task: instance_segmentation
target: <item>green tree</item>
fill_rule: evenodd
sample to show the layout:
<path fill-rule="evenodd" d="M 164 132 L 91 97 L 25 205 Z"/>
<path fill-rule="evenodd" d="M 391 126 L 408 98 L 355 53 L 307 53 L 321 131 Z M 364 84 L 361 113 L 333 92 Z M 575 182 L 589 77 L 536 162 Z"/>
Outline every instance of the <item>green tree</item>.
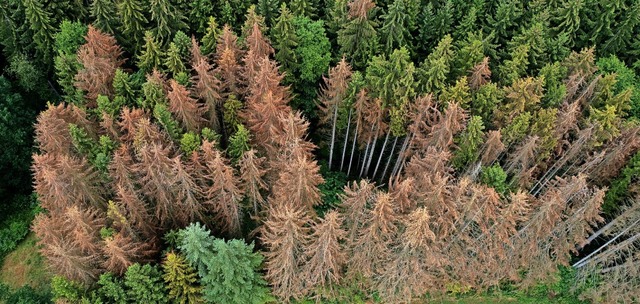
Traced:
<path fill-rule="evenodd" d="M 229 138 L 229 144 L 227 153 L 231 158 L 234 163 L 238 161 L 246 151 L 249 151 L 251 147 L 249 146 L 250 138 L 250 134 L 248 130 L 241 124 L 237 124 L 236 128 L 236 132 Z"/>
<path fill-rule="evenodd" d="M 436 9 L 430 2 L 426 5 L 422 6 L 419 19 L 421 20 L 419 28 L 419 35 L 417 41 L 417 46 L 422 52 L 427 53 L 435 46 L 437 41 L 441 41 L 446 35 L 450 33 L 454 22 L 454 5 L 451 0 L 447 0 L 438 7 Z"/>
<path fill-rule="evenodd" d="M 258 0 L 256 10 L 257 8 L 257 13 L 264 17 L 267 25 L 271 26 L 276 18 L 278 11 L 278 7 L 280 4 L 280 0 Z M 283 1 L 282 4 L 286 4 Z"/>
<path fill-rule="evenodd" d="M 53 296 L 53 300 L 65 300 L 71 302 L 79 301 L 82 293 L 82 285 L 76 282 L 68 280 L 65 278 L 57 275 L 52 278 L 50 283 Z"/>
<path fill-rule="evenodd" d="M 189 28 L 197 33 L 202 34 L 206 33 L 215 10 L 214 6 L 214 2 L 207 0 L 195 0 L 189 2 L 190 8 L 188 15 Z"/>
<path fill-rule="evenodd" d="M 93 26 L 101 30 L 102 32 L 107 33 L 112 35 L 115 34 L 115 30 L 118 26 L 118 22 L 116 16 L 116 9 L 115 2 L 110 0 L 93 0 L 90 6 L 90 13 L 93 20 Z"/>
<path fill-rule="evenodd" d="M 78 72 L 81 66 L 77 59 L 76 54 L 78 49 L 85 41 L 84 37 L 87 32 L 87 26 L 77 22 L 72 22 L 65 20 L 60 25 L 60 30 L 55 36 L 55 46 L 54 48 L 56 55 L 54 59 L 54 67 L 58 83 L 61 87 L 65 95 L 65 100 L 78 102 L 81 100 L 77 97 L 82 96 L 82 92 L 78 92 L 74 85 L 75 81 L 75 76 Z"/>
<path fill-rule="evenodd" d="M 312 18 L 316 16 L 316 9 L 312 0 L 291 0 L 289 4 L 292 12 L 294 16 L 299 17 L 297 16 Z"/>
<path fill-rule="evenodd" d="M 183 62 L 180 50 L 177 45 L 173 41 L 169 45 L 164 62 L 165 67 L 173 74 L 171 75 L 176 75 L 187 70 Z"/>
<path fill-rule="evenodd" d="M 44 3 L 39 0 L 21 0 L 24 8 L 27 23 L 33 32 L 33 41 L 36 46 L 37 56 L 44 64 L 49 65 L 51 61 L 52 48 L 55 29 L 52 24 L 51 15 L 44 7 Z"/>
<path fill-rule="evenodd" d="M 154 25 L 153 30 L 155 37 L 161 41 L 161 43 L 165 43 L 174 35 L 176 31 L 183 29 L 187 29 L 188 27 L 184 21 L 185 17 L 180 10 L 179 10 L 172 4 L 170 0 L 149 0 L 149 9 L 151 13 L 151 23 Z"/>
<path fill-rule="evenodd" d="M 180 140 L 182 131 L 177 121 L 172 117 L 170 112 L 167 107 L 164 103 L 156 103 L 153 109 L 153 114 L 154 116 L 167 132 L 172 139 L 176 141 Z"/>
<path fill-rule="evenodd" d="M 519 27 L 520 21 L 523 15 L 523 4 L 518 0 L 498 0 L 494 15 L 488 15 L 486 28 L 488 34 L 493 34 L 494 42 L 499 45 L 507 45 L 508 40 L 517 29 Z"/>
<path fill-rule="evenodd" d="M 141 265 L 137 263 L 130 266 L 127 270 L 124 277 L 124 286 L 126 286 L 128 299 L 132 302 L 145 303 L 169 303 L 162 277 L 162 273 L 156 266 L 152 266 L 149 264 Z"/>
<path fill-rule="evenodd" d="M 488 83 L 488 84 L 481 86 L 473 95 L 470 109 L 472 114 L 476 115 L 481 117 L 485 125 L 491 126 L 493 121 L 493 113 L 496 108 L 501 102 L 504 97 L 504 92 L 500 89 L 499 89 L 495 83 Z"/>
<path fill-rule="evenodd" d="M 134 83 L 133 76 L 125 72 L 120 69 L 117 69 L 114 77 L 113 84 L 115 95 L 114 99 L 121 98 L 122 102 L 117 103 L 122 106 L 127 105 L 132 105 L 135 100 L 136 96 L 136 92 L 134 89 Z M 120 109 L 117 110 L 114 115 L 118 113 Z"/>
<path fill-rule="evenodd" d="M 552 19 L 556 25 L 553 29 L 556 35 L 557 34 L 563 33 L 568 35 L 569 45 L 573 46 L 577 37 L 580 28 L 582 11 L 585 7 L 586 1 L 580 0 L 568 0 L 563 2 L 561 7 L 553 11 Z"/>
<path fill-rule="evenodd" d="M 350 3 L 349 20 L 338 32 L 337 42 L 340 47 L 340 53 L 345 54 L 352 65 L 357 68 L 364 68 L 369 60 L 377 53 L 379 45 L 379 40 L 377 32 L 375 28 L 377 24 L 375 20 L 376 8 L 374 3 L 370 0 L 356 0 Z"/>
<path fill-rule="evenodd" d="M 541 70 L 540 68 L 539 77 L 544 77 L 544 91 L 545 93 L 542 99 L 542 107 L 555 107 L 560 106 L 567 93 L 567 88 L 563 81 L 567 74 L 567 68 L 557 62 L 546 64 Z"/>
<path fill-rule="evenodd" d="M 287 7 L 285 3 L 282 3 L 279 16 L 276 20 L 276 24 L 271 30 L 271 39 L 275 42 L 273 46 L 276 51 L 275 54 L 276 61 L 280 64 L 282 69 L 287 72 L 286 77 L 290 79 L 297 68 L 298 61 L 296 55 L 295 49 L 298 44 L 296 33 L 293 23 L 294 16 Z"/>
<path fill-rule="evenodd" d="M 249 245 L 240 240 L 231 240 L 226 242 L 221 239 L 217 239 L 211 236 L 209 231 L 197 222 L 180 231 L 182 242 L 179 247 L 185 254 L 186 259 L 197 268 L 204 290 L 204 297 L 207 301 L 223 303 L 265 303 L 274 299 L 272 299 L 266 286 L 266 282 L 258 271 L 262 263 L 262 255 L 253 252 L 253 244 Z"/>
<path fill-rule="evenodd" d="M 182 255 L 172 252 L 168 252 L 163 262 L 163 267 L 164 273 L 163 278 L 167 286 L 169 298 L 176 303 L 184 304 L 189 303 L 204 303 L 204 299 L 202 297 L 202 288 L 198 283 L 198 279 L 196 270 L 188 264 L 186 260 Z"/>
<path fill-rule="evenodd" d="M 216 44 L 218 39 L 221 32 L 218 26 L 216 19 L 213 17 L 209 17 L 207 27 L 205 31 L 205 35 L 203 37 L 201 41 L 202 45 L 202 53 L 206 55 L 214 53 L 216 49 Z"/>
<path fill-rule="evenodd" d="M 409 31 L 410 21 L 410 17 L 407 11 L 407 7 L 405 5 L 405 0 L 395 0 L 392 5 L 388 7 L 388 12 L 381 17 L 384 21 L 382 26 L 380 29 L 380 37 L 384 47 L 385 53 L 390 54 L 392 53 L 394 49 L 398 49 L 405 46 L 410 51 L 414 50 L 411 44 L 411 35 Z"/>
<path fill-rule="evenodd" d="M 97 294 L 100 299 L 108 303 L 125 304 L 127 303 L 128 296 L 124 286 L 121 280 L 116 277 L 111 273 L 108 272 L 101 275 L 97 283 L 99 287 L 97 291 Z"/>
<path fill-rule="evenodd" d="M 198 150 L 201 144 L 200 135 L 190 131 L 188 132 L 183 134 L 181 139 L 180 140 L 180 148 L 184 154 L 185 156 L 189 157 L 193 152 Z"/>
<path fill-rule="evenodd" d="M 452 40 L 451 36 L 447 35 L 439 41 L 437 46 L 433 51 L 420 66 L 417 72 L 418 86 L 418 93 L 432 93 L 439 94 L 446 85 L 446 81 L 451 70 L 452 61 L 455 53 L 453 49 Z"/>
<path fill-rule="evenodd" d="M 132 50 L 137 52 L 140 47 L 140 43 L 142 40 L 144 34 L 145 41 L 147 36 L 144 32 L 147 20 L 143 13 L 143 3 L 139 0 L 123 0 L 118 2 L 117 3 L 117 12 L 121 20 L 121 31 L 130 45 Z"/>
<path fill-rule="evenodd" d="M 521 45 L 516 48 L 510 52 L 510 59 L 504 60 L 502 64 L 498 70 L 501 82 L 506 85 L 512 84 L 513 82 L 526 74 L 529 63 L 528 59 L 529 57 L 529 45 Z"/>
<path fill-rule="evenodd" d="M 484 140 L 484 133 L 483 135 L 484 127 L 482 118 L 478 116 L 472 116 L 468 123 L 465 130 L 457 140 L 458 148 L 454 154 L 452 161 L 452 164 L 456 169 L 461 170 L 478 159 L 478 155 L 479 149 Z"/>
<path fill-rule="evenodd" d="M 507 178 L 507 175 L 503 169 L 499 164 L 497 164 L 490 167 L 485 167 L 482 169 L 481 182 L 495 189 L 499 193 L 505 196 L 508 190 L 509 190 L 506 182 Z"/>
<path fill-rule="evenodd" d="M 146 30 L 144 37 L 145 43 L 143 49 L 138 57 L 138 67 L 145 72 L 149 72 L 154 69 L 159 67 L 161 62 L 162 53 L 159 45 L 154 36 L 152 32 Z"/>
<path fill-rule="evenodd" d="M 330 59 L 331 61 L 331 46 L 329 41 L 325 34 L 323 21 L 313 21 L 307 17 L 295 17 L 293 21 L 293 25 L 295 29 L 295 34 L 299 45 L 295 48 L 296 57 L 299 59 L 298 72 L 300 79 L 315 84 L 320 78 L 324 72 L 328 70 Z"/>

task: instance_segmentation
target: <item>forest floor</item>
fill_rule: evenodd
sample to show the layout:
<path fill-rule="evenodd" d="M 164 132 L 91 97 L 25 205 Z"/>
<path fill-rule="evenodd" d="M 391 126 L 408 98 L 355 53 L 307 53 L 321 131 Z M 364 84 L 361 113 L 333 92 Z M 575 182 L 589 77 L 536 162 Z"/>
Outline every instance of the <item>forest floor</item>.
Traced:
<path fill-rule="evenodd" d="M 37 240 L 34 234 L 30 233 L 18 246 L 14 251 L 9 254 L 4 258 L 0 272 L 0 281 L 12 288 L 16 289 L 25 285 L 29 285 L 36 290 L 48 290 L 50 287 L 50 282 L 52 275 L 48 270 L 43 258 L 39 253 L 36 247 Z"/>

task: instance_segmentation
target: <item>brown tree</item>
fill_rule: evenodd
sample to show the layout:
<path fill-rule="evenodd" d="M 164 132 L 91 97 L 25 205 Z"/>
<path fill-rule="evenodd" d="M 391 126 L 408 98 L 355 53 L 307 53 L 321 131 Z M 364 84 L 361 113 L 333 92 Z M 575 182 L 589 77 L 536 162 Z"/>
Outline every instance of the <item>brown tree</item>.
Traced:
<path fill-rule="evenodd" d="M 242 189 L 252 205 L 254 209 L 254 215 L 257 215 L 260 209 L 265 208 L 265 200 L 261 191 L 269 189 L 263 178 L 266 172 L 264 168 L 265 157 L 258 157 L 255 150 L 251 149 L 243 154 L 239 161 L 241 185 Z"/>
<path fill-rule="evenodd" d="M 167 96 L 169 100 L 169 109 L 175 116 L 184 128 L 188 130 L 197 132 L 202 128 L 205 121 L 203 115 L 207 109 L 203 105 L 198 103 L 197 100 L 192 98 L 189 91 L 183 86 L 179 84 L 173 79 L 169 81 L 171 89 Z"/>
<path fill-rule="evenodd" d="M 278 296 L 283 302 L 289 302 L 291 298 L 299 299 L 305 295 L 304 279 L 301 275 L 302 268 L 305 262 L 305 257 L 304 248 L 308 247 L 309 241 L 309 225 L 312 221 L 305 209 L 297 209 L 286 206 L 271 206 L 268 211 L 268 215 L 261 229 L 261 239 L 267 250 L 264 254 L 266 259 L 265 263 L 266 273 L 265 277 L 272 287 L 274 295 Z"/>
<path fill-rule="evenodd" d="M 75 77 L 76 81 L 75 86 L 79 89 L 87 92 L 85 97 L 90 101 L 94 101 L 100 95 L 112 97 L 113 93 L 113 89 L 112 84 L 116 69 L 124 62 L 118 58 L 122 55 L 121 48 L 117 44 L 115 38 L 96 29 L 90 25 L 86 37 L 85 35 L 86 43 L 78 49 L 78 61 L 83 67 Z"/>

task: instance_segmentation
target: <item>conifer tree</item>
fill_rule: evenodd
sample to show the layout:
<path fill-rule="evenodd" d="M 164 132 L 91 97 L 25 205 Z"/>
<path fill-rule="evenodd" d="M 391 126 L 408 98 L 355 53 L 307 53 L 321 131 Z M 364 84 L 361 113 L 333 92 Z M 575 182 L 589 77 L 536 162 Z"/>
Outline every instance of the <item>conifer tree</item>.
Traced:
<path fill-rule="evenodd" d="M 177 30 L 185 29 L 188 27 L 184 21 L 185 17 L 180 10 L 179 10 L 168 0 L 149 0 L 149 8 L 151 15 L 150 23 L 154 26 L 153 31 L 155 35 L 162 43 L 166 43 Z"/>
<path fill-rule="evenodd" d="M 117 21 L 114 17 L 116 12 L 116 5 L 114 2 L 107 0 L 93 0 L 91 4 L 90 9 L 91 16 L 94 20 L 93 25 L 94 26 L 104 32 L 112 35 L 116 33 L 114 29 L 118 27 Z"/>
<path fill-rule="evenodd" d="M 350 66 L 343 57 L 336 67 L 329 69 L 328 77 L 324 77 L 325 86 L 322 90 L 320 100 L 322 113 L 321 119 L 326 125 L 331 119 L 332 123 L 331 143 L 329 150 L 329 169 L 332 166 L 333 154 L 336 137 L 336 127 L 338 116 L 338 110 L 345 99 L 352 71 Z"/>
<path fill-rule="evenodd" d="M 137 263 L 128 268 L 124 277 L 124 285 L 128 288 L 126 290 L 128 297 L 131 301 L 143 301 L 146 303 L 153 303 L 160 304 L 169 302 L 166 293 L 166 289 L 162 282 L 162 275 L 160 270 L 156 266 L 152 266 L 149 264 L 141 265 Z"/>
<path fill-rule="evenodd" d="M 287 74 L 291 76 L 297 67 L 298 59 L 297 61 L 295 49 L 298 44 L 297 39 L 296 32 L 293 26 L 293 15 L 284 2 L 281 4 L 280 10 L 280 14 L 271 30 L 271 35 L 272 39 L 275 43 L 273 46 L 276 51 L 275 54 L 275 58 L 279 64 L 280 63 L 283 70 L 287 72 Z"/>
<path fill-rule="evenodd" d="M 452 160 L 452 164 L 455 168 L 460 169 L 477 160 L 479 149 L 483 142 L 483 134 L 484 126 L 481 117 L 477 116 L 472 116 L 468 123 L 466 128 L 458 140 L 458 148 Z"/>
<path fill-rule="evenodd" d="M 145 44 L 140 54 L 137 58 L 138 60 L 138 67 L 145 72 L 149 72 L 160 67 L 161 60 L 162 54 L 160 47 L 154 36 L 152 32 L 146 31 L 144 35 Z"/>
<path fill-rule="evenodd" d="M 203 115 L 206 109 L 194 99 L 190 97 L 189 91 L 183 86 L 179 84 L 173 79 L 170 82 L 170 90 L 167 95 L 169 102 L 169 109 L 176 117 L 183 127 L 189 131 L 199 131 L 202 127 L 204 120 Z"/>
<path fill-rule="evenodd" d="M 372 56 L 376 54 L 379 46 L 378 35 L 375 28 L 377 24 L 374 20 L 375 16 L 376 8 L 375 4 L 369 0 L 354 0 L 349 3 L 349 20 L 338 32 L 337 42 L 340 47 L 340 52 L 346 55 L 352 65 L 358 68 L 363 68 Z"/>
<path fill-rule="evenodd" d="M 333 210 L 324 215 L 324 218 L 314 225 L 312 229 L 311 240 L 309 245 L 305 250 L 305 254 L 309 257 L 309 261 L 304 265 L 302 276 L 305 277 L 307 287 L 312 289 L 317 288 L 332 288 L 333 285 L 339 284 L 342 277 L 342 269 L 346 260 L 346 254 L 339 242 L 346 237 L 346 232 L 341 229 L 342 223 L 342 219 L 337 211 Z"/>
<path fill-rule="evenodd" d="M 163 262 L 163 278 L 167 286 L 169 298 L 181 304 L 192 303 L 204 303 L 204 299 L 202 297 L 202 287 L 197 284 L 197 271 L 191 267 L 183 256 L 174 252 L 168 252 Z"/>
<path fill-rule="evenodd" d="M 305 259 L 304 249 L 309 245 L 309 228 L 307 227 L 311 220 L 305 209 L 298 209 L 288 206 L 271 206 L 268 211 L 267 219 L 265 221 L 261 230 L 261 239 L 267 250 L 264 254 L 266 259 L 265 263 L 266 273 L 265 277 L 273 289 L 273 293 L 283 301 L 288 302 L 290 298 L 299 299 L 305 295 L 304 278 L 300 275 Z"/>
<path fill-rule="evenodd" d="M 138 0 L 125 0 L 117 2 L 117 12 L 120 17 L 121 15 L 121 31 L 124 36 L 127 37 L 132 46 L 132 50 L 138 51 L 139 49 L 140 43 L 146 35 L 144 32 L 147 20 L 143 13 L 143 4 Z"/>
<path fill-rule="evenodd" d="M 266 202 L 261 191 L 267 190 L 268 186 L 264 180 L 264 176 L 266 172 L 264 167 L 265 157 L 258 157 L 255 150 L 251 149 L 251 150 L 244 152 L 238 162 L 240 169 L 240 178 L 242 182 L 241 187 L 254 209 L 254 214 L 258 214 L 259 208 L 264 208 Z"/>
<path fill-rule="evenodd" d="M 205 34 L 210 23 L 212 17 L 214 13 L 214 10 L 220 7 L 208 1 L 197 0 L 193 1 L 189 4 L 189 9 L 179 8 L 183 13 L 189 26 L 188 27 L 193 31 L 199 34 Z M 179 7 L 182 4 L 178 3 Z"/>
<path fill-rule="evenodd" d="M 124 235 L 123 232 L 119 232 L 114 235 L 108 236 L 103 240 L 104 244 L 103 250 L 106 257 L 104 264 L 104 268 L 110 272 L 119 275 L 124 274 L 127 270 L 127 268 L 136 262 L 141 262 L 148 261 L 148 258 L 150 251 L 146 243 L 135 241 L 130 237 Z"/>
<path fill-rule="evenodd" d="M 433 51 L 420 66 L 417 72 L 418 83 L 418 92 L 423 93 L 432 93 L 437 94 L 445 87 L 448 76 L 451 70 L 452 61 L 454 57 L 454 52 L 452 44 L 453 40 L 448 34 L 439 41 L 437 46 Z"/>
<path fill-rule="evenodd" d="M 272 26 L 277 15 L 278 9 L 280 2 L 279 0 L 258 0 L 256 9 L 258 14 L 264 17 L 266 25 Z M 284 2 L 281 3 L 284 4 Z"/>
<path fill-rule="evenodd" d="M 293 0 L 289 3 L 291 10 L 292 14 L 295 16 L 301 16 L 311 18 L 315 17 L 316 13 L 316 9 L 312 0 Z"/>
<path fill-rule="evenodd" d="M 44 64 L 49 64 L 52 55 L 53 39 L 55 29 L 52 24 L 51 15 L 48 11 L 46 11 L 42 2 L 38 0 L 22 0 L 22 4 L 24 7 L 25 16 L 28 23 L 29 27 L 33 32 L 33 40 L 36 45 L 37 56 Z"/>
<path fill-rule="evenodd" d="M 186 68 L 182 60 L 182 55 L 181 57 L 180 51 L 177 45 L 173 42 L 171 42 L 168 49 L 166 53 L 166 57 L 164 60 L 164 64 L 167 69 L 171 72 L 174 77 L 180 73 L 185 72 Z"/>
<path fill-rule="evenodd" d="M 250 150 L 249 144 L 250 140 L 250 135 L 248 131 L 242 124 L 238 124 L 236 132 L 229 138 L 229 144 L 227 153 L 235 164 L 242 156 L 245 152 Z"/>
<path fill-rule="evenodd" d="M 218 28 L 218 24 L 215 17 L 209 17 L 205 33 L 201 41 L 202 45 L 202 50 L 203 54 L 208 55 L 213 53 L 216 49 L 216 44 L 222 31 Z"/>
<path fill-rule="evenodd" d="M 405 47 L 411 51 L 413 48 L 411 44 L 411 35 L 409 31 L 410 23 L 410 17 L 407 11 L 407 7 L 405 5 L 405 0 L 395 0 L 389 7 L 387 12 L 383 17 L 384 21 L 380 30 L 380 36 L 384 46 L 385 53 L 391 54 L 393 50 Z"/>

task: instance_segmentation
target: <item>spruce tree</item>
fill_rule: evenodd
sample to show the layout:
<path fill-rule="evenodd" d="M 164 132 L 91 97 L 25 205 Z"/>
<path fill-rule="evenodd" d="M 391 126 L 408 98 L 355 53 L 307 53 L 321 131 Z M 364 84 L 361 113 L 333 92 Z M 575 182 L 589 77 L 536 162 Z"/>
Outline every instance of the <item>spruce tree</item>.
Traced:
<path fill-rule="evenodd" d="M 315 17 L 316 13 L 316 9 L 312 0 L 293 0 L 289 3 L 291 10 L 292 14 L 295 16 L 300 16 L 312 18 Z"/>
<path fill-rule="evenodd" d="M 121 19 L 121 33 L 127 38 L 132 50 L 139 51 L 141 41 L 148 36 L 144 32 L 147 20 L 143 13 L 143 4 L 138 0 L 122 0 L 117 3 L 117 12 Z"/>
<path fill-rule="evenodd" d="M 111 34 L 115 34 L 115 29 L 118 25 L 118 22 L 116 18 L 114 18 L 116 13 L 116 5 L 113 1 L 107 0 L 94 0 L 91 4 L 90 9 L 91 17 L 94 19 L 93 24 L 95 27 L 106 33 Z"/>
<path fill-rule="evenodd" d="M 25 16 L 30 28 L 33 32 L 33 40 L 36 46 L 37 56 L 40 60 L 47 65 L 49 65 L 51 61 L 54 33 L 55 30 L 52 24 L 51 15 L 48 11 L 45 10 L 44 5 L 40 0 L 22 0 L 22 5 L 24 6 Z"/>
<path fill-rule="evenodd" d="M 379 45 L 379 40 L 377 32 L 375 28 L 377 24 L 375 21 L 376 6 L 371 0 L 355 0 L 349 3 L 349 20 L 338 32 L 337 42 L 340 47 L 340 52 L 346 55 L 352 65 L 358 68 L 364 68 L 367 62 L 377 53 Z"/>
<path fill-rule="evenodd" d="M 217 9 L 211 1 L 205 0 L 196 0 L 190 2 L 190 8 L 189 12 L 183 11 L 185 15 L 189 24 L 189 28 L 197 33 L 201 34 L 205 34 L 210 23 L 210 19 L 213 18 L 214 11 Z"/>
<path fill-rule="evenodd" d="M 127 294 L 130 301 L 143 301 L 146 303 L 160 304 L 169 302 L 168 298 L 166 294 L 166 289 L 162 281 L 162 276 L 160 271 L 157 267 L 146 264 L 142 266 L 136 263 L 128 268 L 125 274 L 124 280 L 124 284 L 127 288 Z"/>
<path fill-rule="evenodd" d="M 184 29 L 188 27 L 184 21 L 185 17 L 180 10 L 179 10 L 168 0 L 151 0 L 149 1 L 151 16 L 150 22 L 153 26 L 152 32 L 153 31 L 156 38 L 160 40 L 162 44 L 166 43 L 173 35 L 176 31 Z"/>
<path fill-rule="evenodd" d="M 183 256 L 174 252 L 168 252 L 163 262 L 163 269 L 164 271 L 163 278 L 167 286 L 169 299 L 181 304 L 192 303 L 204 303 L 204 300 L 202 296 L 202 288 L 198 283 L 197 273 L 195 269 L 189 265 Z"/>
<path fill-rule="evenodd" d="M 395 0 L 391 6 L 389 6 L 388 11 L 383 17 L 384 21 L 380 30 L 380 34 L 381 40 L 384 45 L 385 53 L 390 54 L 394 50 L 405 46 L 409 51 L 413 51 L 413 48 L 411 44 L 411 35 L 409 31 L 410 22 L 408 13 L 405 4 L 405 0 Z"/>
<path fill-rule="evenodd" d="M 162 58 L 162 52 L 160 48 L 159 44 L 156 39 L 152 32 L 146 30 L 144 37 L 145 43 L 143 48 L 140 54 L 137 58 L 138 60 L 138 67 L 142 70 L 146 72 L 150 72 L 155 69 L 159 68 Z"/>
<path fill-rule="evenodd" d="M 166 56 L 164 60 L 164 65 L 174 76 L 186 70 L 186 68 L 183 62 L 180 50 L 177 45 L 173 42 L 171 42 L 167 51 Z"/>
<path fill-rule="evenodd" d="M 256 9 L 258 14 L 264 17 L 267 25 L 272 26 L 274 23 L 277 15 L 278 9 L 279 4 L 280 6 L 280 0 L 258 0 Z M 284 2 L 281 3 L 284 4 Z"/>
<path fill-rule="evenodd" d="M 295 49 L 298 46 L 296 32 L 293 26 L 293 16 L 287 7 L 285 3 L 282 3 L 280 10 L 280 14 L 271 30 L 271 34 L 272 40 L 276 42 L 273 46 L 276 51 L 275 58 L 289 77 L 293 77 L 293 73 L 297 68 L 297 61 Z"/>
<path fill-rule="evenodd" d="M 217 20 L 213 17 L 209 17 L 205 33 L 201 41 L 202 45 L 202 54 L 207 55 L 212 54 L 216 49 L 216 45 L 222 31 L 218 27 Z"/>
<path fill-rule="evenodd" d="M 457 140 L 458 149 L 455 154 L 452 160 L 452 165 L 459 170 L 463 169 L 468 165 L 476 161 L 479 155 L 478 153 L 483 141 L 483 135 L 484 127 L 481 116 L 472 116 L 467 125 L 465 130 Z"/>

